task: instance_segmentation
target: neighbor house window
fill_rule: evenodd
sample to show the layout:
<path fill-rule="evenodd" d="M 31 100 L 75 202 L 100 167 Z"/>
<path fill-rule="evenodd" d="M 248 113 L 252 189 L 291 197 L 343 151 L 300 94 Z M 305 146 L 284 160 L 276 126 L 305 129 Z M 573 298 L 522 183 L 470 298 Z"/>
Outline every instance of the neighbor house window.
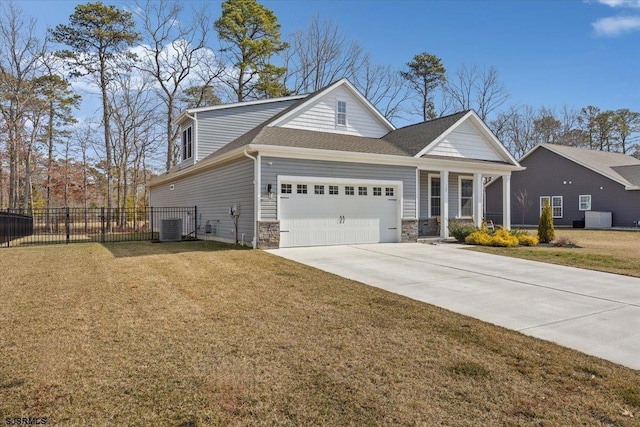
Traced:
<path fill-rule="evenodd" d="M 337 125 L 344 126 L 346 125 L 347 119 L 347 106 L 346 101 L 338 101 L 337 104 L 337 110 L 336 121 Z"/>
<path fill-rule="evenodd" d="M 330 185 L 329 188 L 329 194 L 332 195 L 338 195 L 339 193 L 339 188 L 338 186 Z"/>
<path fill-rule="evenodd" d="M 358 186 L 359 190 L 358 194 L 362 196 L 364 195 L 365 197 L 367 194 L 367 187 L 359 187 Z"/>
<path fill-rule="evenodd" d="M 314 188 L 314 194 L 319 195 L 324 195 L 325 193 L 325 186 L 323 185 L 315 185 Z"/>
<path fill-rule="evenodd" d="M 353 186 L 345 186 L 345 195 L 353 195 L 355 194 Z"/>
<path fill-rule="evenodd" d="M 553 218 L 562 218 L 563 216 L 563 197 L 561 196 L 552 196 L 551 201 L 552 214 Z"/>
<path fill-rule="evenodd" d="M 460 185 L 460 204 L 459 217 L 473 217 L 473 179 L 465 178 L 461 177 L 459 181 Z"/>
<path fill-rule="evenodd" d="M 429 213 L 431 217 L 441 216 L 441 178 L 438 176 L 433 176 L 429 175 Z"/>
<path fill-rule="evenodd" d="M 188 159 L 192 157 L 192 127 L 190 126 L 182 131 L 182 160 Z"/>
<path fill-rule="evenodd" d="M 373 187 L 373 195 L 376 196 L 381 196 L 382 194 L 382 188 L 380 187 Z"/>
<path fill-rule="evenodd" d="M 549 196 L 541 196 L 540 199 L 540 210 L 539 215 L 542 216 L 542 212 L 546 204 L 547 205 L 551 206 L 551 197 Z"/>
<path fill-rule="evenodd" d="M 290 184 L 281 184 L 281 193 L 284 194 L 291 194 L 292 192 L 292 185 Z"/>
<path fill-rule="evenodd" d="M 579 210 L 582 211 L 586 211 L 591 210 L 591 195 L 580 195 L 579 198 Z"/>
<path fill-rule="evenodd" d="M 298 184 L 297 187 L 297 194 L 307 194 L 307 185 L 305 184 Z"/>

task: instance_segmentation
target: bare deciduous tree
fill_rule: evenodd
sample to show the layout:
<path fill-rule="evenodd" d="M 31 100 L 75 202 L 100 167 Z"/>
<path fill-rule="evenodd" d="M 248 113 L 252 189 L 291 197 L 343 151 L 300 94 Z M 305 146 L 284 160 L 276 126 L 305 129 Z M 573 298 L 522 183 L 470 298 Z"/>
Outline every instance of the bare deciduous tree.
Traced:
<path fill-rule="evenodd" d="M 499 79 L 498 71 L 492 66 L 487 69 L 479 70 L 476 65 L 469 66 L 462 64 L 456 71 L 453 76 L 447 76 L 447 82 L 444 87 L 444 93 L 443 100 L 448 111 L 453 112 L 464 110 L 474 109 L 478 114 L 482 120 L 487 120 L 490 115 L 503 105 L 509 98 L 509 93 L 505 86 Z"/>

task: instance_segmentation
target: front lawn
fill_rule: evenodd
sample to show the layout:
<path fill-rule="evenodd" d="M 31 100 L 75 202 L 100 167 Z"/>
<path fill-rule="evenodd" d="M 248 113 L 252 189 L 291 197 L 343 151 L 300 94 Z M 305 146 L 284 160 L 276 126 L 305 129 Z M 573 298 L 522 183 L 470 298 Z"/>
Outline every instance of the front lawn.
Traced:
<path fill-rule="evenodd" d="M 555 230 L 556 239 L 566 238 L 580 247 L 558 247 L 550 246 L 503 248 L 473 246 L 474 250 L 498 255 L 502 255 L 569 266 L 640 277 L 640 231 L 596 230 L 572 229 L 559 228 Z M 530 230 L 530 234 L 535 234 L 537 230 Z"/>
<path fill-rule="evenodd" d="M 446 425 L 451 426 L 506 425 L 608 425 L 640 426 L 640 373 L 605 361 L 288 261 L 261 251 L 241 250 L 210 242 L 160 244 L 133 242 L 101 245 L 97 244 L 0 249 L 0 422 L 17 417 L 46 417 L 49 425 L 294 426 Z"/>

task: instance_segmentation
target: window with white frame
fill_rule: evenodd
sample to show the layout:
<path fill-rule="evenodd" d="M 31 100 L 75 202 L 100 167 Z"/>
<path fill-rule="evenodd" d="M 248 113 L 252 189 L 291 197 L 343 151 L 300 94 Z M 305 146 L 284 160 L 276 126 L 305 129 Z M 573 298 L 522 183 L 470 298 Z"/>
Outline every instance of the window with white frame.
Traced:
<path fill-rule="evenodd" d="M 307 185 L 305 184 L 297 184 L 297 194 L 307 194 Z"/>
<path fill-rule="evenodd" d="M 582 211 L 587 211 L 591 210 L 591 195 L 580 195 L 579 198 L 579 210 Z"/>
<path fill-rule="evenodd" d="M 346 101 L 337 101 L 337 105 L 336 124 L 342 126 L 346 126 L 347 120 L 347 105 Z"/>
<path fill-rule="evenodd" d="M 193 145 L 192 140 L 192 127 L 190 126 L 187 128 L 182 130 L 182 160 L 186 160 L 192 158 L 192 149 Z"/>
<path fill-rule="evenodd" d="M 562 218 L 563 216 L 563 197 L 561 196 L 552 196 L 551 198 L 551 202 L 552 214 L 553 218 Z"/>
<path fill-rule="evenodd" d="M 436 175 L 429 175 L 429 213 L 431 217 L 441 216 L 441 180 L 440 176 Z"/>
<path fill-rule="evenodd" d="M 543 208 L 544 210 L 545 205 L 547 205 L 551 206 L 551 197 L 549 196 L 541 196 L 540 198 L 539 215 L 542 216 Z"/>
<path fill-rule="evenodd" d="M 319 195 L 324 195 L 325 193 L 325 186 L 323 185 L 314 185 L 314 194 Z"/>
<path fill-rule="evenodd" d="M 459 217 L 473 217 L 473 178 L 467 177 L 459 177 Z"/>
<path fill-rule="evenodd" d="M 373 195 L 376 196 L 382 196 L 382 188 L 380 187 L 373 187 Z"/>
<path fill-rule="evenodd" d="M 281 184 L 281 193 L 284 194 L 291 194 L 292 192 L 292 184 L 283 184 L 285 183 Z"/>
<path fill-rule="evenodd" d="M 355 194 L 354 190 L 354 186 L 345 186 L 345 195 L 353 195 Z"/>
<path fill-rule="evenodd" d="M 392 187 L 386 187 L 385 190 L 385 196 L 389 197 L 393 197 L 394 195 L 394 188 Z"/>
<path fill-rule="evenodd" d="M 358 194 L 362 196 L 364 195 L 365 197 L 367 194 L 367 187 L 358 187 Z"/>
<path fill-rule="evenodd" d="M 329 194 L 332 195 L 339 195 L 339 187 L 336 185 L 330 185 L 329 188 Z"/>

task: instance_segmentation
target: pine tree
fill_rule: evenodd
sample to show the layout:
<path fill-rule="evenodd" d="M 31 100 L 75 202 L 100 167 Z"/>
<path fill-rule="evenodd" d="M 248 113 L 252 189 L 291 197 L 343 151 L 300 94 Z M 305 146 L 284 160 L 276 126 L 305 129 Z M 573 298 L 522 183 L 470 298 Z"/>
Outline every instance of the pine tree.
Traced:
<path fill-rule="evenodd" d="M 539 221 L 538 230 L 538 235 L 540 243 L 549 243 L 555 239 L 555 232 L 553 223 L 552 210 L 549 202 L 545 200 L 542 213 Z"/>

